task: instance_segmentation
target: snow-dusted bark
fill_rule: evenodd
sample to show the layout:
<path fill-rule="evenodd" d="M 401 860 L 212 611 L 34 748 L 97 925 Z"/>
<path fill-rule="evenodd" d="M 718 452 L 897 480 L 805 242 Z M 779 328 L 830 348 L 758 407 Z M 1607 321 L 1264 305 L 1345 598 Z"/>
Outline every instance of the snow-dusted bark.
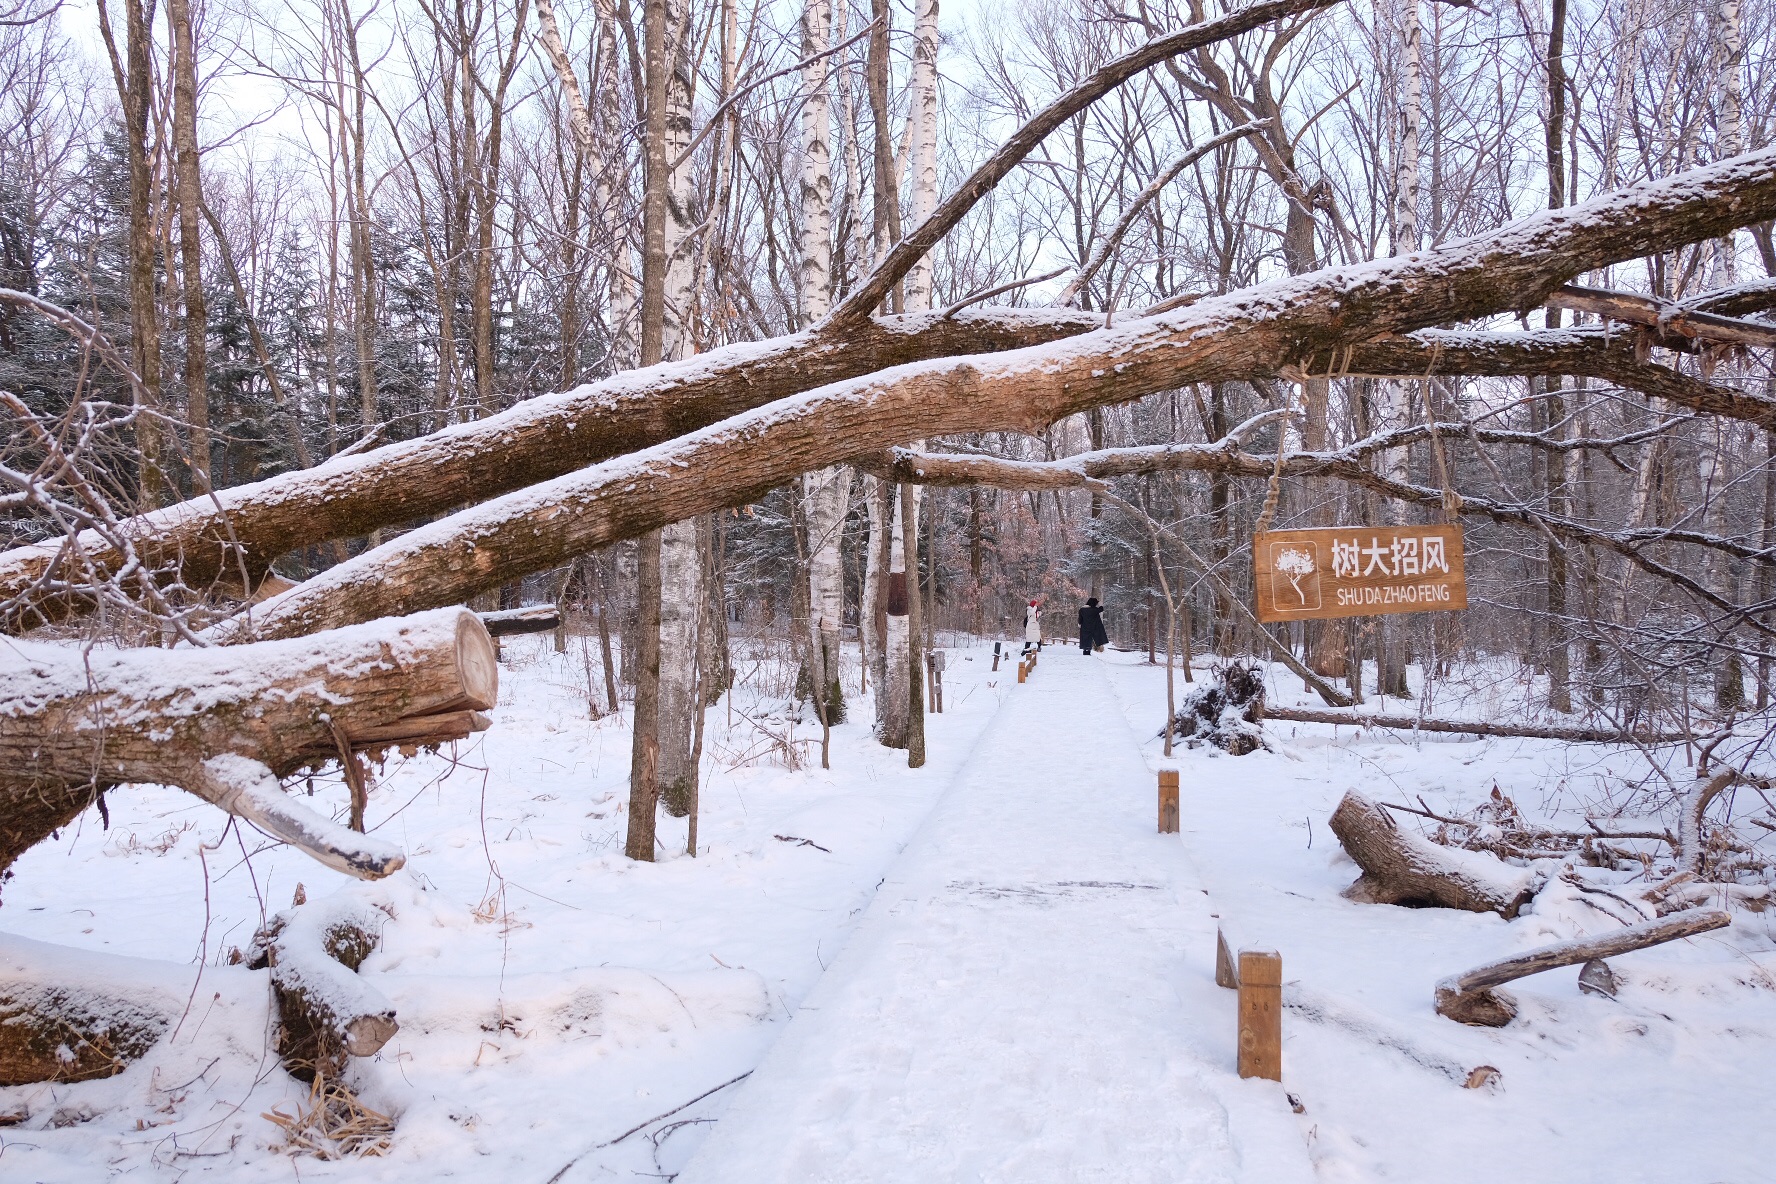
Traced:
<path fill-rule="evenodd" d="M 924 222 L 936 211 L 938 184 L 936 153 L 938 125 L 937 67 L 938 37 L 938 0 L 916 0 L 913 30 L 913 59 L 910 82 L 909 145 L 911 188 L 910 212 L 914 226 Z M 909 270 L 906 281 L 907 309 L 917 311 L 931 307 L 933 287 L 931 258 L 926 254 Z"/>
<path fill-rule="evenodd" d="M 827 724 L 841 722 L 845 713 L 840 667 L 844 601 L 843 571 L 839 543 L 849 503 L 853 475 L 850 467 L 840 466 L 809 473 L 803 480 L 804 512 L 808 542 L 809 652 L 808 674 L 812 690 L 821 696 Z"/>
<path fill-rule="evenodd" d="M 258 607 L 255 624 L 277 636 L 457 598 L 462 586 L 483 587 L 489 570 L 507 575 L 553 568 L 568 554 L 755 497 L 786 480 L 843 459 L 914 439 L 965 431 L 1034 430 L 1087 408 L 1198 382 L 1228 381 L 1266 373 L 1378 337 L 1537 305 L 1570 277 L 1615 262 L 1719 236 L 1723 228 L 1776 215 L 1776 150 L 1766 150 L 1532 216 L 1495 231 L 1417 253 L 1279 280 L 1015 355 L 944 360 L 904 366 L 766 406 L 660 446 L 453 514 L 347 562 Z"/>
<path fill-rule="evenodd" d="M 661 531 L 660 600 L 659 756 L 657 777 L 662 800 L 668 812 L 679 817 L 689 812 L 696 786 L 697 771 L 693 756 L 697 723 L 704 706 L 697 692 L 707 589 L 698 518 L 669 525 Z"/>
<path fill-rule="evenodd" d="M 350 831 L 281 791 L 277 778 L 303 766 L 338 760 L 342 751 L 442 743 L 487 726 L 475 713 L 494 705 L 499 680 L 492 641 L 478 619 L 462 609 L 446 609 L 400 620 L 380 621 L 310 637 L 238 648 L 91 650 L 72 645 L 9 641 L 0 664 L 0 873 L 22 852 L 74 818 L 110 786 L 140 782 L 174 784 L 258 826 L 338 871 L 368 879 L 384 876 L 403 866 L 403 853 L 386 840 Z"/>
<path fill-rule="evenodd" d="M 910 727 L 910 685 L 908 660 L 910 599 L 916 592 L 916 581 L 910 572 L 903 541 L 905 530 L 900 498 L 894 497 L 888 519 L 889 544 L 887 624 L 884 651 L 884 669 L 877 690 L 877 738 L 885 747 L 908 748 Z"/>
<path fill-rule="evenodd" d="M 1716 134 L 1716 159 L 1728 158 L 1739 153 L 1743 139 L 1743 37 L 1740 0 L 1716 0 L 1714 16 L 1715 21 L 1718 107 Z M 1735 234 L 1729 231 L 1721 241 L 1719 285 L 1730 286 L 1737 282 Z"/>

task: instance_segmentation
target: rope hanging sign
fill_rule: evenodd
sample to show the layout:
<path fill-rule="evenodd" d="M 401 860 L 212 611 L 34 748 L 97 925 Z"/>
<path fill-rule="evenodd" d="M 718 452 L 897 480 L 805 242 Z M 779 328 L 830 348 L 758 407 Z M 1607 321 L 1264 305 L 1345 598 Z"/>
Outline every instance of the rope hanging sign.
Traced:
<path fill-rule="evenodd" d="M 1359 526 L 1257 532 L 1254 537 L 1254 581 L 1259 619 L 1264 623 L 1463 609 L 1467 606 L 1463 557 L 1463 531 L 1460 525 L 1424 525 L 1383 527 Z"/>

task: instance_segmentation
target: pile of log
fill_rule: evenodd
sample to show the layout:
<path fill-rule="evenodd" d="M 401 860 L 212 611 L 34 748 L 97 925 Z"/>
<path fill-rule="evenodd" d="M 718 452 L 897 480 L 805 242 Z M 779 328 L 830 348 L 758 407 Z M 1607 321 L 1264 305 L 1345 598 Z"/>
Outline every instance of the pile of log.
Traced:
<path fill-rule="evenodd" d="M 149 1053 L 176 1026 L 189 1003 L 189 966 L 70 949 L 8 936 L 0 941 L 0 1086 L 85 1081 L 114 1076 Z M 375 1055 L 398 1031 L 394 1005 L 355 971 L 376 948 L 394 907 L 388 896 L 349 890 L 313 903 L 304 902 L 299 886 L 297 903 L 265 925 L 242 960 L 248 970 L 265 970 L 277 1015 L 276 1048 L 286 1070 L 301 1080 L 342 1081 L 351 1058 Z"/>
<path fill-rule="evenodd" d="M 219 648 L 109 650 L 54 643 L 8 641 L 0 673 L 0 874 L 33 845 L 55 834 L 115 785 L 156 782 L 181 787 L 346 874 L 371 879 L 387 875 L 405 863 L 400 849 L 334 822 L 283 793 L 279 780 L 301 769 L 341 760 L 358 799 L 364 791 L 356 754 L 439 745 L 486 728 L 498 691 L 498 669 L 491 638 L 474 614 L 457 607 L 285 640 Z"/>

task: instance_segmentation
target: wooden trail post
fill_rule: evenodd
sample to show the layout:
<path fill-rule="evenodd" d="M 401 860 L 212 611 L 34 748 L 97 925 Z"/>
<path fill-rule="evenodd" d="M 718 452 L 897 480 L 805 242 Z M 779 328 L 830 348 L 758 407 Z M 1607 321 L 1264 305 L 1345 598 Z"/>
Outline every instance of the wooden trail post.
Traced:
<path fill-rule="evenodd" d="M 1281 1082 L 1281 958 L 1275 951 L 1241 950 L 1238 962 L 1238 1011 L 1237 1067 L 1240 1078 L 1257 1077 Z"/>
<path fill-rule="evenodd" d="M 1028 671 L 1028 667 L 1025 661 L 1020 660 L 1017 669 L 1017 680 L 1019 684 L 1023 684 L 1026 680 Z"/>
<path fill-rule="evenodd" d="M 1179 785 L 1179 772 L 1175 770 L 1159 770 L 1158 775 L 1158 832 L 1164 834 L 1180 833 Z"/>
<path fill-rule="evenodd" d="M 994 644 L 992 672 L 997 672 L 1001 657 L 1001 642 L 996 641 Z"/>

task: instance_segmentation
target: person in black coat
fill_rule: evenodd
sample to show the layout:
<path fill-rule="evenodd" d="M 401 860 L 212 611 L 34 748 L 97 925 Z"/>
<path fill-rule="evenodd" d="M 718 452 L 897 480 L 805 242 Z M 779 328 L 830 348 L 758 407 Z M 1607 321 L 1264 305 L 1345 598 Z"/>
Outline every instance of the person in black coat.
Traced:
<path fill-rule="evenodd" d="M 1090 597 L 1085 605 L 1078 610 L 1079 638 L 1083 653 L 1090 655 L 1096 648 L 1106 645 L 1108 640 L 1103 620 L 1103 608 L 1099 605 L 1096 597 Z"/>

